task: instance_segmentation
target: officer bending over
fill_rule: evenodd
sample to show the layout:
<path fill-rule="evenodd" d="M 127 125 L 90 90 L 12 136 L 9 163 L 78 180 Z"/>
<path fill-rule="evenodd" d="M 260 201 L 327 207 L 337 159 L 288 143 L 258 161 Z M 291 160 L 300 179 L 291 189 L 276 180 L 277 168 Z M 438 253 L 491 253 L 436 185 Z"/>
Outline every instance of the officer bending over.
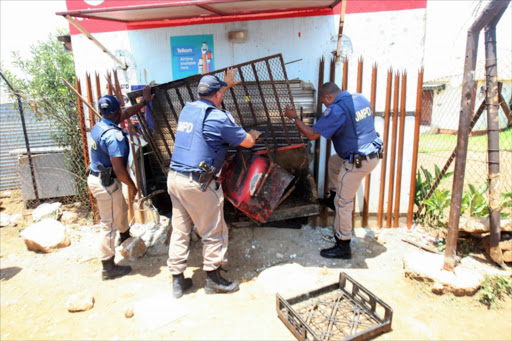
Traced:
<path fill-rule="evenodd" d="M 336 183 L 336 196 L 334 202 L 336 214 L 334 224 L 334 235 L 336 243 L 334 247 L 321 250 L 320 255 L 327 258 L 351 259 L 350 241 L 352 236 L 352 217 L 353 201 L 361 182 L 378 164 L 383 143 L 376 133 L 373 118 L 370 102 L 361 94 L 351 94 L 346 91 L 341 91 L 335 83 L 329 82 L 322 85 L 319 90 L 319 99 L 326 107 L 322 116 L 313 127 L 306 126 L 297 116 L 295 108 L 286 107 L 285 115 L 292 120 L 300 131 L 310 140 L 315 140 L 322 136 L 327 139 L 332 139 L 337 156 L 334 161 L 341 160 L 341 165 L 330 164 L 329 170 L 330 176 L 335 173 L 336 168 L 340 169 Z"/>
<path fill-rule="evenodd" d="M 126 168 L 130 149 L 127 138 L 118 124 L 136 113 L 145 105 L 153 100 L 154 95 L 151 95 L 151 88 L 147 85 L 143 90 L 143 101 L 121 111 L 120 101 L 111 95 L 104 95 L 98 102 L 98 108 L 103 118 L 93 126 L 91 132 L 90 151 L 91 163 L 89 167 L 88 186 L 92 194 L 96 198 L 100 217 L 101 233 L 101 244 L 100 249 L 103 268 L 102 273 L 102 280 L 112 279 L 128 274 L 132 269 L 128 266 L 119 266 L 114 263 L 116 236 L 116 231 L 120 232 L 120 243 L 130 237 L 127 213 L 128 207 L 122 192 L 122 182 L 128 186 L 129 201 L 132 203 L 138 191 Z"/>
<path fill-rule="evenodd" d="M 183 274 L 186 268 L 190 247 L 190 237 L 194 224 L 203 244 L 203 269 L 207 275 L 205 289 L 206 294 L 237 292 L 240 288 L 237 281 L 231 282 L 223 278 L 220 273 L 220 267 L 227 262 L 226 253 L 228 246 L 228 228 L 225 222 L 223 209 L 224 201 L 223 191 L 216 178 L 212 181 L 211 177 L 219 172 L 229 146 L 251 148 L 261 133 L 255 130 L 246 131 L 235 123 L 232 115 L 228 111 L 217 109 L 222 102 L 225 91 L 239 83 L 234 81 L 236 71 L 229 69 L 224 73 L 224 82 L 212 75 L 203 76 L 198 85 L 198 100 L 187 103 L 180 114 L 167 184 L 172 203 L 172 232 L 169 249 L 168 267 L 173 277 L 173 295 L 177 298 L 181 297 L 184 291 L 192 287 L 192 278 L 185 278 Z"/>

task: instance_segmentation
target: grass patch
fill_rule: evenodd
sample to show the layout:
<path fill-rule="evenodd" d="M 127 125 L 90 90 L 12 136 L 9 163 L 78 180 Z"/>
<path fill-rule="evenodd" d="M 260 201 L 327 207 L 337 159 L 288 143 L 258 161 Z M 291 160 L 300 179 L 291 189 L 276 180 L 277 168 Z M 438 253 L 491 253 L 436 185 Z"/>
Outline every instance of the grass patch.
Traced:
<path fill-rule="evenodd" d="M 457 135 L 440 134 L 432 135 L 424 134 L 420 136 L 419 145 L 419 153 L 433 153 L 441 151 L 452 151 L 455 149 L 457 142 Z M 487 152 L 488 140 L 487 135 L 481 135 L 479 136 L 475 136 L 469 137 L 468 144 L 468 151 L 477 152 Z M 500 150 L 505 151 L 512 151 L 512 127 L 510 127 L 499 133 Z"/>

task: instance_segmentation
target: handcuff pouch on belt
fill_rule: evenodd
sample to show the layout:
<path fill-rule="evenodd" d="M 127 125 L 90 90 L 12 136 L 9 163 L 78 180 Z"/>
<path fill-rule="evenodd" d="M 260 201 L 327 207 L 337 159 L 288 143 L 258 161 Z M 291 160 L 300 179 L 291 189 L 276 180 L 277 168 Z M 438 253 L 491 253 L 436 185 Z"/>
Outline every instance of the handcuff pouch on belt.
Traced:
<path fill-rule="evenodd" d="M 102 186 L 107 187 L 111 186 L 113 184 L 114 180 L 112 176 L 112 167 L 110 167 L 106 168 L 103 164 L 99 163 L 98 164 L 98 169 L 100 174 L 99 175 Z"/>
<path fill-rule="evenodd" d="M 355 164 L 356 168 L 361 168 L 362 164 L 361 162 L 362 160 L 361 155 L 357 154 L 355 154 L 352 152 L 351 152 L 348 159 L 350 164 Z"/>

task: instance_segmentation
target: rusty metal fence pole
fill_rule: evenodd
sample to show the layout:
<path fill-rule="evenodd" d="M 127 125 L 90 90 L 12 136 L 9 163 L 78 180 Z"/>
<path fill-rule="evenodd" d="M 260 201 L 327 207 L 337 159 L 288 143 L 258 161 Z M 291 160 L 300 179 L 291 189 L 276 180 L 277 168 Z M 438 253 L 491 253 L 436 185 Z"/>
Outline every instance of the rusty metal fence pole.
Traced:
<path fill-rule="evenodd" d="M 371 174 L 368 174 L 365 180 L 364 193 L 364 198 L 361 227 L 364 227 L 368 226 L 369 205 L 370 193 L 370 184 Z M 375 121 L 375 113 L 376 91 L 377 69 L 377 65 L 375 62 L 372 68 L 371 93 L 370 102 L 373 114 L 373 121 Z"/>
<path fill-rule="evenodd" d="M 497 78 L 496 31 L 496 25 L 506 8 L 505 6 L 485 28 L 485 50 L 486 60 L 485 64 L 486 72 L 486 85 L 488 136 L 488 172 L 489 194 L 489 213 L 490 241 L 490 256 L 497 264 L 504 265 L 502 251 L 499 246 L 500 236 L 501 192 L 500 185 L 501 181 L 500 170 L 499 133 L 499 95 Z"/>
<path fill-rule="evenodd" d="M 456 253 L 460 214 L 466 162 L 471 113 L 475 100 L 473 95 L 474 81 L 474 73 L 476 66 L 476 60 L 478 45 L 479 33 L 483 27 L 496 18 L 500 11 L 507 7 L 510 1 L 506 1 L 493 0 L 487 6 L 481 14 L 475 21 L 468 31 L 466 50 L 466 55 L 463 76 L 463 84 L 457 143 L 457 151 L 455 163 L 454 178 L 452 189 L 452 199 L 450 207 L 449 220 L 449 225 L 443 269 L 453 272 L 456 265 Z"/>
<path fill-rule="evenodd" d="M 35 175 L 34 166 L 27 130 L 25 120 L 21 98 L 21 96 L 18 91 L 13 89 L 11 85 L 0 71 L 0 75 L 17 98 L 18 106 L 25 142 L 28 160 L 30 169 L 32 184 L 36 200 L 39 202 L 39 195 Z"/>
<path fill-rule="evenodd" d="M 388 196 L 388 200 L 386 220 L 386 228 L 390 228 L 392 223 L 392 219 L 393 209 L 392 211 L 394 188 L 395 165 L 396 151 L 396 144 L 397 130 L 399 117 L 399 87 L 400 81 L 398 72 L 395 75 L 394 89 L 393 108 L 392 124 L 391 141 L 390 156 L 389 173 Z"/>
<path fill-rule="evenodd" d="M 400 116 L 400 124 L 398 140 L 397 163 L 397 172 L 395 192 L 394 214 L 394 218 L 393 222 L 395 228 L 399 226 L 400 209 L 401 187 L 403 156 L 404 139 L 405 127 L 406 105 L 406 95 L 407 73 L 403 71 L 402 75 L 401 86 L 401 93 Z"/>
<path fill-rule="evenodd" d="M 421 121 L 421 117 L 423 85 L 423 67 L 418 74 L 417 92 L 416 103 L 415 124 L 413 145 L 411 170 L 410 193 L 409 202 L 407 216 L 407 225 L 408 229 L 412 229 L 413 214 L 415 198 L 416 190 L 416 176 L 418 156 L 419 138 Z"/>
<path fill-rule="evenodd" d="M 384 153 L 383 158 L 381 164 L 380 187 L 379 194 L 378 211 L 377 218 L 377 226 L 382 228 L 383 224 L 384 199 L 385 197 L 385 183 L 387 166 L 388 152 L 389 129 L 390 111 L 392 90 L 392 86 L 393 74 L 392 69 L 389 69 L 387 77 L 386 96 L 385 104 L 383 133 Z"/>

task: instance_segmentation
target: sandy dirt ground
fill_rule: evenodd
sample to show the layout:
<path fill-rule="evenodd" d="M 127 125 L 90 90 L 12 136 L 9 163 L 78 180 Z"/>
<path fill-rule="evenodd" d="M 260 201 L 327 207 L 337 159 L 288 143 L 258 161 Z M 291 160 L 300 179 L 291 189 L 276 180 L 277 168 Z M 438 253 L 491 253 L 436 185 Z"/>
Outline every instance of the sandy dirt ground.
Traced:
<path fill-rule="evenodd" d="M 121 258 L 120 263 L 132 265 L 133 270 L 129 275 L 112 281 L 101 281 L 101 264 L 97 257 L 97 227 L 88 222 L 85 213 L 76 225 L 69 226 L 70 246 L 47 254 L 28 251 L 19 232 L 30 223 L 31 215 L 19 199 L 2 198 L 2 214 L 24 213 L 26 224 L 0 228 L 0 294 L 0 340 L 295 340 L 294 336 L 277 316 L 276 293 L 288 298 L 337 282 L 341 271 L 345 272 L 393 309 L 392 330 L 379 336 L 376 340 L 512 340 L 512 303 L 508 297 L 500 309 L 489 310 L 478 302 L 477 297 L 457 297 L 450 294 L 436 295 L 431 292 L 431 284 L 412 280 L 404 277 L 403 256 L 418 251 L 418 247 L 402 242 L 411 233 L 404 228 L 387 229 L 385 238 L 374 238 L 382 231 L 358 228 L 352 242 L 353 258 L 349 260 L 327 260 L 319 256 L 319 249 L 330 246 L 330 229 L 306 226 L 295 228 L 284 228 L 252 226 L 231 228 L 226 278 L 240 280 L 240 292 L 227 295 L 206 295 L 204 291 L 205 275 L 201 268 L 201 240 L 193 240 L 186 276 L 193 279 L 194 287 L 179 300 L 172 299 L 171 277 L 166 266 L 167 246 L 150 248 L 144 256 L 133 262 Z M 94 308 L 83 312 L 68 312 L 66 302 L 71 295 L 80 292 L 94 296 Z M 126 309 L 133 309 L 134 317 L 125 318 Z M 486 256 L 475 254 L 485 264 Z M 496 268 L 488 262 L 488 268 Z"/>

